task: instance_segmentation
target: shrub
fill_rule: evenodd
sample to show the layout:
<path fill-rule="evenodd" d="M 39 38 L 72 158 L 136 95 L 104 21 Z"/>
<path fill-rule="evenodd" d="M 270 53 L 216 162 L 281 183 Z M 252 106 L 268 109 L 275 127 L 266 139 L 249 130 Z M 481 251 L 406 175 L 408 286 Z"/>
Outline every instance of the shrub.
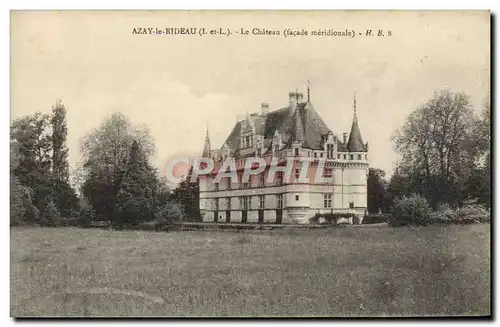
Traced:
<path fill-rule="evenodd" d="M 415 194 L 410 196 L 404 196 L 395 200 L 393 205 L 391 209 L 393 215 L 389 222 L 392 225 L 403 225 L 405 221 L 407 224 L 414 225 L 426 225 L 430 223 L 430 217 L 431 209 L 425 198 L 419 195 Z"/>
<path fill-rule="evenodd" d="M 372 224 L 383 223 L 387 222 L 391 219 L 391 215 L 389 214 L 378 214 L 374 215 L 365 215 L 363 218 L 362 224 Z"/>
<path fill-rule="evenodd" d="M 359 223 L 359 219 L 356 213 L 354 212 L 336 212 L 334 213 L 317 213 L 308 221 L 312 224 L 332 224 L 336 225 L 339 219 L 342 218 L 348 218 L 346 219 L 352 218 L 353 224 L 355 224 Z"/>
<path fill-rule="evenodd" d="M 183 221 L 187 218 L 184 212 L 182 207 L 179 203 L 175 202 L 169 202 L 159 210 L 155 216 L 155 220 L 158 226 L 165 225 L 174 221 Z"/>
<path fill-rule="evenodd" d="M 490 222 L 490 218 L 491 216 L 489 211 L 480 205 L 474 204 L 472 205 L 467 205 L 463 207 L 453 210 L 448 207 L 441 207 L 438 211 L 431 213 L 430 218 L 431 222 L 433 223 L 445 225 L 456 224 L 462 225 L 478 223 L 486 223 Z"/>
<path fill-rule="evenodd" d="M 143 222 L 138 225 L 138 229 L 143 230 L 148 230 L 150 231 L 155 230 L 158 228 L 156 219 L 155 221 Z"/>
<path fill-rule="evenodd" d="M 484 223 L 489 223 L 491 219 L 491 213 L 482 206 L 478 204 L 474 204 L 472 205 L 468 205 L 460 208 L 456 210 L 455 215 L 456 213 L 456 223 L 461 224 Z"/>
<path fill-rule="evenodd" d="M 81 205 L 79 215 L 78 221 L 78 225 L 82 226 L 83 227 L 90 227 L 92 223 L 92 222 L 95 218 L 95 212 L 90 204 L 86 203 L 85 203 Z"/>
<path fill-rule="evenodd" d="M 48 201 L 44 209 L 43 214 L 41 220 L 41 224 L 47 226 L 59 226 L 61 223 L 61 219 L 59 210 L 55 204 L 51 199 L 50 201 Z"/>

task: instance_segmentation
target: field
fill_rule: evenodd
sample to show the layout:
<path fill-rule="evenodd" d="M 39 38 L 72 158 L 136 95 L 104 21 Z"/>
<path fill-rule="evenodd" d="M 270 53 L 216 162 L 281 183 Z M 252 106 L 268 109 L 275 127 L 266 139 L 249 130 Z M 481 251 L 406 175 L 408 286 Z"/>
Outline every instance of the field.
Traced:
<path fill-rule="evenodd" d="M 210 231 L 159 232 L 37 228 L 11 228 L 11 315 L 17 317 L 38 316 L 312 316 L 346 317 L 351 316 L 478 315 L 490 315 L 490 225 L 410 228 L 366 227 L 330 228 L 326 229 L 246 232 Z"/>

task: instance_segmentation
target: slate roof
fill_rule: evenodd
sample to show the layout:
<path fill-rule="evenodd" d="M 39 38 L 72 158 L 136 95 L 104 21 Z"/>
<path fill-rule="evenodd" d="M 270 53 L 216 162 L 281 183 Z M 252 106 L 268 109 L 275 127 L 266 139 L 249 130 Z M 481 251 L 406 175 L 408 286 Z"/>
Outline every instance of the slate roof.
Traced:
<path fill-rule="evenodd" d="M 358 124 L 357 116 L 355 114 L 352 124 L 348 142 L 347 145 L 347 149 L 351 152 L 364 152 L 366 151 L 366 147 L 364 143 L 363 142 Z"/>
<path fill-rule="evenodd" d="M 255 135 L 264 135 L 264 147 L 270 150 L 275 131 L 277 130 L 281 137 L 283 143 L 289 148 L 295 138 L 300 138 L 303 143 L 302 147 L 315 150 L 323 150 L 322 143 L 323 137 L 331 131 L 324 122 L 314 108 L 311 102 L 297 103 L 297 107 L 292 115 L 290 107 L 286 107 L 270 112 L 265 115 L 251 115 L 246 118 L 252 121 L 255 128 Z M 361 148 L 365 149 L 356 120 L 353 124 L 348 144 L 345 144 L 337 137 L 337 147 L 339 152 L 347 152 L 351 147 L 353 152 Z M 225 142 L 229 148 L 232 156 L 239 157 L 240 138 L 245 121 L 239 121 L 235 125 Z"/>

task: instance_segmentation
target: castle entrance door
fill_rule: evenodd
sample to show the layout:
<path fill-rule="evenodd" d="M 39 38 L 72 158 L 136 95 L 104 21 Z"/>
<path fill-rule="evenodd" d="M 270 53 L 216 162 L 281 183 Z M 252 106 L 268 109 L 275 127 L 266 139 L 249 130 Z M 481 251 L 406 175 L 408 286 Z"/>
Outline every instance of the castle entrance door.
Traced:
<path fill-rule="evenodd" d="M 282 209 L 277 209 L 276 212 L 276 222 L 277 224 L 281 224 L 282 223 L 283 211 Z"/>
<path fill-rule="evenodd" d="M 262 209 L 261 208 L 258 212 L 258 223 L 261 224 L 264 222 L 264 210 Z"/>

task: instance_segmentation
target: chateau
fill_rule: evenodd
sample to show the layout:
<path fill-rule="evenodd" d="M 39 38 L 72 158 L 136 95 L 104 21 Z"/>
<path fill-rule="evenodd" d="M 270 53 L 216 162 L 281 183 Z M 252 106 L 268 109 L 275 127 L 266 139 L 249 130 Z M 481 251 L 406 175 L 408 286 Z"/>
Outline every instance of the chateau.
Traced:
<path fill-rule="evenodd" d="M 210 139 L 207 131 L 202 157 L 210 157 L 214 162 L 214 168 L 212 172 L 199 177 L 200 196 L 200 208 L 204 222 L 293 223 L 305 223 L 317 213 L 323 213 L 351 211 L 362 216 L 365 212 L 367 204 L 368 143 L 363 143 L 356 111 L 356 99 L 355 94 L 353 104 L 354 113 L 350 134 L 344 133 L 341 139 L 331 131 L 317 113 L 311 101 L 310 88 L 307 87 L 307 99 L 298 91 L 289 93 L 287 107 L 272 111 L 267 103 L 262 103 L 260 112 L 246 115 L 245 119 L 238 121 L 220 149 L 211 150 Z M 243 178 L 247 160 L 259 157 L 261 161 L 266 163 L 261 174 L 248 176 L 247 183 Z M 218 181 L 215 175 L 218 170 L 226 171 L 223 162 L 232 161 L 233 172 L 238 179 L 222 178 Z M 319 181 L 317 175 L 322 175 Z"/>

